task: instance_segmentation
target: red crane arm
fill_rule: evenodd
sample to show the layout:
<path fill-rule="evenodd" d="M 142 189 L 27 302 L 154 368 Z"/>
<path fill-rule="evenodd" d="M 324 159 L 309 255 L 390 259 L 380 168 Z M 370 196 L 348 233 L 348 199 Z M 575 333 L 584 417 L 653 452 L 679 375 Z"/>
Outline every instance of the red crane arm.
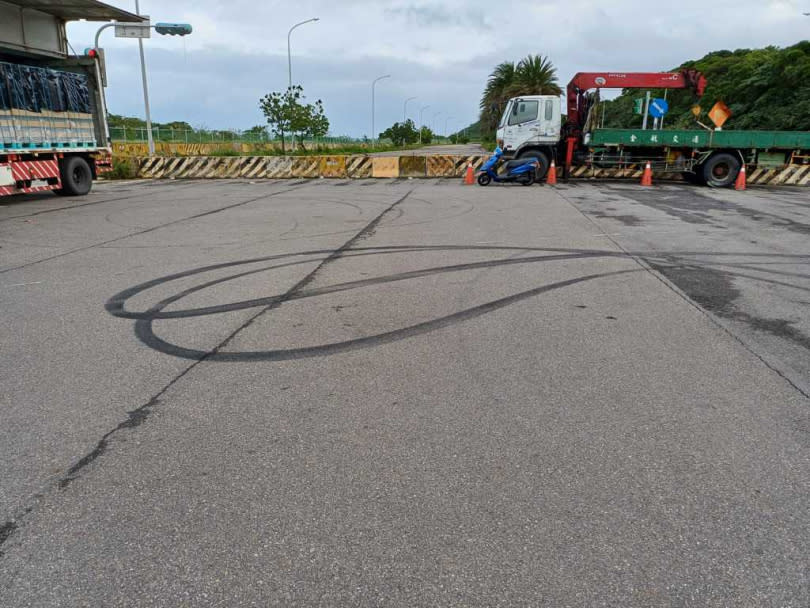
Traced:
<path fill-rule="evenodd" d="M 653 89 L 662 88 L 681 89 L 690 88 L 694 90 L 698 97 L 702 96 L 707 83 L 706 78 L 697 70 L 688 69 L 677 72 L 643 73 L 626 73 L 610 72 L 588 73 L 577 73 L 568 85 L 567 98 L 568 122 L 581 128 L 584 123 L 586 110 L 585 104 L 580 103 L 580 98 L 587 90 L 595 88 L 648 88 Z"/>

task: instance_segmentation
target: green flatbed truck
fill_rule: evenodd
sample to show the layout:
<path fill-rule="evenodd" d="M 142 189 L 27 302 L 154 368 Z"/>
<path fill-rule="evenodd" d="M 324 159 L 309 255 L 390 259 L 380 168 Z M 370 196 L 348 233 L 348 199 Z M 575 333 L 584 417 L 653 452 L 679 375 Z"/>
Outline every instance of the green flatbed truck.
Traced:
<path fill-rule="evenodd" d="M 598 129 L 586 134 L 584 141 L 590 152 L 588 160 L 597 166 L 605 167 L 650 161 L 654 170 L 669 172 L 680 172 L 691 181 L 717 187 L 729 186 L 733 183 L 743 163 L 748 167 L 776 168 L 790 164 L 804 164 L 810 161 L 810 132 L 780 131 L 682 130 Z"/>

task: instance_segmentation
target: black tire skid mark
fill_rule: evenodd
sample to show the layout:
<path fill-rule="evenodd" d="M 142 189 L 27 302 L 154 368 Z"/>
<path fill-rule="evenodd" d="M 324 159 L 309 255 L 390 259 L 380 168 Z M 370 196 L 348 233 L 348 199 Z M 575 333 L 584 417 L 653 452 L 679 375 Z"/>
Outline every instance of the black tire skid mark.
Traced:
<path fill-rule="evenodd" d="M 381 284 L 414 279 L 437 274 L 518 264 L 530 264 L 554 261 L 602 257 L 624 257 L 614 252 L 573 251 L 569 250 L 564 253 L 481 261 L 410 271 L 387 276 L 364 279 L 307 290 L 301 287 L 281 294 L 244 301 L 193 309 L 164 311 L 166 307 L 189 295 L 219 284 L 253 274 L 300 264 L 310 264 L 318 261 L 310 258 L 250 270 L 219 278 L 186 289 L 159 302 L 144 312 L 126 311 L 125 304 L 128 299 L 149 289 L 189 275 L 266 260 L 246 260 L 197 269 L 154 280 L 123 291 L 109 299 L 105 307 L 109 313 L 122 318 L 136 319 L 135 332 L 140 341 L 159 352 L 188 359 L 209 361 L 280 360 L 318 356 L 392 341 L 424 333 L 495 310 L 525 298 L 585 280 L 601 278 L 603 274 L 596 274 L 533 289 L 433 320 L 389 332 L 336 344 L 296 349 L 260 351 L 240 353 L 219 351 L 213 353 L 186 348 L 163 340 L 156 335 L 153 326 L 154 320 L 199 316 L 260 307 L 269 311 L 285 302 L 315 297 Z M 418 248 L 399 247 L 392 250 L 345 250 L 344 256 L 391 254 L 425 250 Z M 277 260 L 294 256 L 308 256 L 327 253 L 322 251 L 270 256 Z M 470 249 L 501 250 L 509 248 L 484 247 Z M 525 253 L 525 248 L 511 248 Z M 437 250 L 441 247 L 433 247 L 427 250 Z M 329 256 L 321 264 L 328 262 Z"/>

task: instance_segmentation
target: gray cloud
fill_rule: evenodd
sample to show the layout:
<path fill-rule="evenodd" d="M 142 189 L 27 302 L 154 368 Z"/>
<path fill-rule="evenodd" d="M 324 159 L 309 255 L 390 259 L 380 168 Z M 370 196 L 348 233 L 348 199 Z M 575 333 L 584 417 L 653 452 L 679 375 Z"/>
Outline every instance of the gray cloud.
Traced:
<path fill-rule="evenodd" d="M 483 10 L 467 9 L 456 11 L 450 10 L 443 4 L 432 4 L 410 5 L 402 7 L 390 8 L 385 9 L 385 14 L 391 17 L 404 18 L 409 25 L 421 27 L 457 27 L 470 28 L 474 30 L 492 30 L 493 26 Z"/>
<path fill-rule="evenodd" d="M 402 118 L 403 99 L 417 94 L 419 100 L 410 104 L 410 116 L 416 116 L 419 105 L 431 105 L 426 117 L 442 111 L 435 123 L 443 130 L 445 117 L 454 116 L 450 129 L 473 121 L 488 72 L 499 62 L 538 53 L 551 57 L 563 86 L 576 71 L 613 70 L 665 70 L 713 50 L 792 44 L 804 38 L 809 24 L 797 2 L 774 0 L 713 0 L 712 13 L 723 18 L 707 18 L 705 2 L 691 0 L 651 7 L 649 0 L 627 0 L 611 3 L 575 0 L 564 3 L 542 1 L 504 0 L 496 4 L 479 0 L 406 1 L 334 0 L 271 0 L 260 2 L 253 0 L 175 0 L 168 2 L 141 0 L 142 12 L 153 15 L 153 20 L 188 21 L 194 25 L 194 34 L 186 39 L 155 37 L 146 42 L 153 112 L 157 120 L 183 120 L 212 127 L 248 128 L 262 120 L 256 101 L 264 93 L 285 88 L 287 80 L 286 34 L 291 24 L 316 15 L 321 21 L 297 29 L 292 37 L 294 81 L 301 83 L 310 99 L 322 98 L 335 134 L 363 135 L 370 132 L 370 83 L 376 75 L 393 74 L 377 86 L 377 125 L 386 125 Z M 103 34 L 110 74 L 109 101 L 112 112 L 142 116 L 137 46 L 132 40 L 116 40 L 110 32 Z M 69 26 L 69 39 L 76 50 L 91 45 L 97 24 L 76 23 Z M 107 0 L 113 4 L 132 10 L 133 0 Z"/>

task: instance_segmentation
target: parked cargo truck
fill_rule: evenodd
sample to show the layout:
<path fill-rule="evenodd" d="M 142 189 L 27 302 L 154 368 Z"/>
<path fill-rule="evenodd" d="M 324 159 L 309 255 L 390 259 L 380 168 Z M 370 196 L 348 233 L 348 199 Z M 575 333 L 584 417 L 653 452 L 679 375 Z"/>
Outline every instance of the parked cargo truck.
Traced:
<path fill-rule="evenodd" d="M 706 78 L 694 69 L 671 73 L 578 73 L 567 87 L 567 118 L 562 123 L 560 98 L 556 96 L 535 95 L 512 98 L 508 102 L 497 130 L 497 140 L 507 158 L 536 157 L 540 162 L 538 181 L 545 176 L 552 159 L 568 173 L 572 167 L 586 165 L 596 167 L 622 169 L 650 161 L 654 171 L 681 173 L 689 181 L 715 187 L 725 187 L 733 185 L 742 166 L 772 168 L 810 161 L 810 132 L 748 131 L 700 128 L 691 130 L 635 129 L 606 129 L 597 127 L 596 107 L 587 93 L 590 89 L 612 88 L 633 89 L 691 89 L 697 99 L 702 96 L 706 85 Z"/>
<path fill-rule="evenodd" d="M 0 196 L 52 190 L 59 195 L 84 195 L 90 191 L 94 178 L 111 167 L 111 153 L 99 59 L 93 56 L 70 56 L 65 24 L 71 20 L 141 22 L 140 17 L 94 0 L 39 0 L 33 3 L 28 0 L 0 0 Z"/>

